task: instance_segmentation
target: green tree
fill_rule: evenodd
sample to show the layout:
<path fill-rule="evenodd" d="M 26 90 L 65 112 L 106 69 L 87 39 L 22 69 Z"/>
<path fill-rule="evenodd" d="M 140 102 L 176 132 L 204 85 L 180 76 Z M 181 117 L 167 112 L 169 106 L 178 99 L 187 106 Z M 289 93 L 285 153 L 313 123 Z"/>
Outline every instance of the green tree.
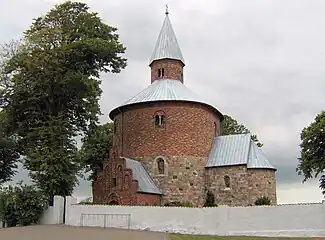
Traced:
<path fill-rule="evenodd" d="M 297 169 L 298 174 L 304 176 L 303 182 L 311 178 L 317 178 L 321 173 L 320 182 L 320 187 L 325 195 L 325 175 L 323 174 L 325 170 L 325 111 L 322 111 L 317 115 L 312 123 L 308 126 L 303 129 L 300 136 L 301 138 L 301 142 L 300 146 L 301 150 L 301 156 L 298 160 L 298 164 Z"/>
<path fill-rule="evenodd" d="M 224 119 L 221 123 L 220 127 L 221 131 L 221 135 L 243 134 L 245 134 L 252 133 L 242 124 L 238 123 L 238 121 L 234 119 L 230 116 L 226 115 L 224 115 Z M 258 147 L 262 147 L 264 145 L 258 140 L 257 135 L 252 134 L 251 137 L 252 140 L 256 143 Z"/>
<path fill-rule="evenodd" d="M 210 191 L 207 191 L 206 196 L 204 207 L 214 207 L 218 206 L 215 202 L 215 198 L 214 194 Z"/>
<path fill-rule="evenodd" d="M 4 64 L 1 82 L 5 81 L 11 83 L 2 92 L 3 101 L 2 107 L 8 116 L 11 132 L 17 136 L 20 150 L 25 157 L 24 164 L 34 182 L 45 192 L 49 193 L 50 197 L 54 195 L 70 195 L 77 182 L 77 175 L 81 166 L 75 139 L 76 135 L 86 134 L 97 123 L 100 112 L 99 101 L 101 94 L 99 72 L 118 73 L 126 66 L 126 60 L 122 56 L 126 50 L 119 41 L 119 37 L 116 33 L 117 29 L 104 24 L 97 13 L 89 12 L 88 6 L 83 3 L 68 1 L 62 4 L 57 5 L 46 14 L 36 19 L 24 34 L 24 38 L 19 48 Z"/>
<path fill-rule="evenodd" d="M 108 160 L 110 150 L 112 146 L 114 131 L 113 126 L 114 128 L 114 123 L 106 123 L 106 124 L 94 126 L 83 139 L 83 144 L 79 152 L 81 161 L 85 165 L 86 171 L 91 173 L 89 179 L 89 180 L 93 180 L 96 175 L 98 171 L 102 170 L 104 162 Z"/>
<path fill-rule="evenodd" d="M 0 185 L 4 183 L 5 182 L 10 181 L 15 174 L 16 173 L 17 165 L 20 156 L 19 154 L 19 150 L 18 145 L 16 139 L 12 136 L 8 136 L 6 133 L 6 129 L 7 123 L 5 113 L 2 111 L 0 111 Z"/>
<path fill-rule="evenodd" d="M 9 187 L 0 189 L 0 219 L 7 224 L 8 227 L 25 226 L 39 223 L 41 217 L 44 212 L 48 206 L 48 201 L 46 197 L 43 192 L 38 189 L 34 186 L 23 185 L 19 182 L 18 186 L 13 187 L 9 186 Z"/>

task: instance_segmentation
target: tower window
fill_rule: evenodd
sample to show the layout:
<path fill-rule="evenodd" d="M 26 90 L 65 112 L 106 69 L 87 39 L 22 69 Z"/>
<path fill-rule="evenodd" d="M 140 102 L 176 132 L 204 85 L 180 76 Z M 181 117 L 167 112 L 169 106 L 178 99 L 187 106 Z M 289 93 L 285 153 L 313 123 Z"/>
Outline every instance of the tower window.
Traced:
<path fill-rule="evenodd" d="M 161 158 L 160 157 L 157 161 L 158 170 L 158 174 L 164 174 L 165 172 L 165 161 Z"/>
<path fill-rule="evenodd" d="M 164 77 L 164 68 L 162 68 L 162 77 Z"/>
<path fill-rule="evenodd" d="M 158 128 L 162 128 L 164 126 L 165 116 L 163 115 L 156 115 L 155 118 L 155 126 Z"/>
<path fill-rule="evenodd" d="M 225 184 L 226 188 L 230 188 L 230 177 L 229 176 L 225 176 L 224 179 Z"/>
<path fill-rule="evenodd" d="M 162 77 L 161 76 L 161 69 L 158 69 L 158 78 Z"/>

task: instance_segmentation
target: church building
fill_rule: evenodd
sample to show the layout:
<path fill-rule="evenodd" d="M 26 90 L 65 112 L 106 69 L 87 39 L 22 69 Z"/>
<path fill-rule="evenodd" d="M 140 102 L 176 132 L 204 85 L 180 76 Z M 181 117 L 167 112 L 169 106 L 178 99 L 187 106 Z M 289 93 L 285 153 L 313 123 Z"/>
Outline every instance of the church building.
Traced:
<path fill-rule="evenodd" d="M 223 119 L 223 114 L 215 107 L 186 87 L 183 71 L 186 65 L 170 21 L 168 11 L 165 18 L 149 64 L 151 71 L 151 84 L 146 88 L 127 101 L 110 112 L 109 116 L 114 122 L 114 128 L 113 147 L 102 171 L 98 173 L 93 183 L 93 202 L 99 204 L 140 205 L 158 206 L 174 202 L 188 202 L 200 208 L 204 205 L 208 191 L 214 195 L 217 204 L 222 204 L 232 206 L 243 206 L 254 205 L 255 200 L 261 197 L 267 197 L 271 200 L 272 204 L 276 204 L 276 181 L 275 174 L 276 170 L 270 163 L 262 151 L 251 139 L 250 134 L 244 134 L 220 136 L 220 123 Z"/>

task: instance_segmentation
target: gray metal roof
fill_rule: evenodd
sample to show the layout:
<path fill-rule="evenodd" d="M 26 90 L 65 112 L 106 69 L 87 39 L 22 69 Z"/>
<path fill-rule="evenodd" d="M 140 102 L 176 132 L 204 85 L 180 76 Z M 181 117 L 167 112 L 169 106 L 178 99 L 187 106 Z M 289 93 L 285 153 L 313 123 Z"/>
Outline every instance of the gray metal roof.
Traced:
<path fill-rule="evenodd" d="M 200 103 L 205 104 L 209 106 L 221 115 L 221 113 L 211 104 L 207 101 L 204 100 L 183 84 L 177 80 L 163 79 L 165 80 L 156 80 L 150 85 L 139 93 L 130 99 L 120 106 L 118 108 L 133 104 L 160 101 L 186 101 Z M 113 119 L 112 113 L 117 109 L 116 108 L 111 111 L 109 115 Z"/>
<path fill-rule="evenodd" d="M 156 185 L 150 176 L 141 163 L 141 162 L 132 159 L 126 158 L 124 158 L 126 163 L 126 168 L 130 169 L 132 170 L 133 178 L 138 181 L 138 185 L 139 187 L 138 191 L 140 192 L 158 194 L 162 194 L 162 193 Z"/>
<path fill-rule="evenodd" d="M 152 62 L 156 60 L 168 58 L 170 59 L 174 59 L 182 61 L 185 66 L 185 62 L 182 55 L 177 39 L 172 27 L 171 23 L 169 19 L 168 14 L 166 14 L 165 21 L 164 19 L 163 25 L 158 37 L 152 56 L 149 63 L 150 66 Z"/>
<path fill-rule="evenodd" d="M 247 168 L 255 168 L 276 169 L 269 162 L 266 157 L 262 151 L 251 139 L 251 134 L 237 134 L 234 135 L 219 136 L 215 138 L 212 148 L 207 161 L 206 167 L 230 166 L 235 165 L 247 165 Z"/>

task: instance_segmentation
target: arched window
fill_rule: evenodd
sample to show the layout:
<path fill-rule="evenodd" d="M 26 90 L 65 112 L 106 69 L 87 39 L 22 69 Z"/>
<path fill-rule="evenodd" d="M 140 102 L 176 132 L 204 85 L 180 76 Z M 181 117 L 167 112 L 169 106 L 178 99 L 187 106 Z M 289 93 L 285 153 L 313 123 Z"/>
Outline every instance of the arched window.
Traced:
<path fill-rule="evenodd" d="M 164 68 L 162 68 L 162 77 L 164 77 L 165 73 Z"/>
<path fill-rule="evenodd" d="M 230 188 L 230 177 L 226 175 L 224 178 L 224 180 L 226 188 Z"/>
<path fill-rule="evenodd" d="M 155 124 L 156 128 L 163 128 L 164 126 L 165 120 L 165 116 L 163 115 L 156 115 L 155 118 Z"/>
<path fill-rule="evenodd" d="M 161 76 L 161 69 L 158 69 L 158 78 L 162 77 Z"/>
<path fill-rule="evenodd" d="M 214 122 L 214 135 L 217 136 L 218 134 L 217 128 L 217 124 L 218 123 Z"/>
<path fill-rule="evenodd" d="M 165 174 L 165 163 L 164 159 L 160 158 L 157 159 L 158 174 Z"/>

